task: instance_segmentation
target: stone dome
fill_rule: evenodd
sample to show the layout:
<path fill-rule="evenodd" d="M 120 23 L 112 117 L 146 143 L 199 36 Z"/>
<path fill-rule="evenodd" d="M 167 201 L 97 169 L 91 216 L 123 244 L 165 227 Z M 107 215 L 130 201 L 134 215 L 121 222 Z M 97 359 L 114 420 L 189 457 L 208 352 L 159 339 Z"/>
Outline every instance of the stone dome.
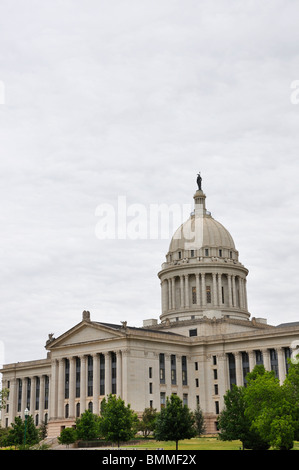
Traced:
<path fill-rule="evenodd" d="M 168 253 L 166 257 L 167 261 L 171 262 L 177 259 L 183 259 L 197 257 L 213 257 L 228 258 L 234 260 L 238 260 L 238 255 L 233 238 L 227 229 L 219 222 L 213 218 L 210 212 L 205 209 L 205 201 L 206 197 L 202 190 L 198 190 L 194 195 L 195 207 L 188 220 L 183 223 L 175 232 L 171 240 Z"/>
<path fill-rule="evenodd" d="M 170 243 L 169 250 L 170 254 L 179 250 L 198 249 L 205 247 L 209 247 L 232 250 L 235 250 L 235 245 L 232 237 L 226 228 L 222 224 L 217 221 L 210 215 L 206 215 L 196 218 L 194 213 L 190 218 L 177 229 Z"/>

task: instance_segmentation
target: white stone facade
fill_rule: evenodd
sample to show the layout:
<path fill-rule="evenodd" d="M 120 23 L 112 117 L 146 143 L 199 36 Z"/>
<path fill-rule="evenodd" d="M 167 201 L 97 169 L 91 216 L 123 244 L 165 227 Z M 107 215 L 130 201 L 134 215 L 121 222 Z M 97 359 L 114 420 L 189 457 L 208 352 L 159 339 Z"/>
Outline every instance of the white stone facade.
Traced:
<path fill-rule="evenodd" d="M 199 404 L 205 415 L 207 432 L 213 433 L 217 431 L 217 417 L 223 406 L 223 396 L 233 383 L 243 386 L 247 372 L 252 370 L 256 363 L 263 363 L 267 370 L 274 369 L 282 384 L 287 372 L 287 359 L 291 356 L 293 344 L 299 343 L 299 323 L 271 326 L 263 319 L 250 318 L 247 301 L 246 282 L 248 271 L 239 261 L 239 256 L 230 233 L 205 210 L 205 194 L 200 189 L 194 194 L 195 210 L 186 223 L 189 228 L 179 237 L 177 232 L 171 241 L 169 251 L 158 275 L 161 282 L 162 311 L 159 324 L 155 319 L 145 320 L 143 328 L 130 327 L 125 322 L 115 325 L 96 321 L 90 318 L 89 312 L 83 311 L 82 321 L 57 338 L 50 337 L 46 344 L 47 354 L 46 359 L 4 365 L 1 371 L 3 387 L 10 389 L 6 409 L 2 411 L 2 426 L 9 426 L 16 416 L 23 417 L 26 406 L 38 426 L 43 421 L 48 422 L 48 436 L 53 437 L 58 436 L 63 426 L 74 426 L 76 418 L 87 408 L 98 414 L 101 400 L 109 393 L 119 395 L 140 415 L 147 406 L 160 410 L 170 393 L 177 393 L 192 410 Z M 197 244 L 192 242 L 193 226 L 199 227 L 200 235 L 196 234 Z"/>

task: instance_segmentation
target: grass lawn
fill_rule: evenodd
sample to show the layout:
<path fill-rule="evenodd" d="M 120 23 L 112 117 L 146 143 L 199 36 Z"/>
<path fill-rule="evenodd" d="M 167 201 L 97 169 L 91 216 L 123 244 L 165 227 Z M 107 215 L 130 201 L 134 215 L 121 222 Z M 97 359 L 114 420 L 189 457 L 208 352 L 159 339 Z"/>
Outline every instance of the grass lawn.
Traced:
<path fill-rule="evenodd" d="M 219 440 L 215 437 L 203 437 L 199 438 L 195 438 L 186 440 L 180 440 L 178 446 L 178 450 L 237 450 L 242 449 L 241 441 L 223 441 Z M 127 448 L 152 449 L 156 449 L 160 448 L 164 450 L 175 450 L 176 446 L 174 441 L 165 441 L 161 442 L 149 439 L 137 445 L 131 446 L 124 446 Z"/>
<path fill-rule="evenodd" d="M 178 450 L 242 450 L 242 445 L 241 441 L 237 440 L 233 441 L 222 441 L 214 437 L 202 437 L 198 438 L 194 438 L 192 439 L 179 441 Z M 160 448 L 164 450 L 175 450 L 175 442 L 169 441 L 165 441 L 161 442 L 150 439 L 137 445 L 131 446 L 124 446 L 125 448 L 152 449 L 156 449 Z M 296 441 L 292 450 L 299 450 L 299 442 Z"/>

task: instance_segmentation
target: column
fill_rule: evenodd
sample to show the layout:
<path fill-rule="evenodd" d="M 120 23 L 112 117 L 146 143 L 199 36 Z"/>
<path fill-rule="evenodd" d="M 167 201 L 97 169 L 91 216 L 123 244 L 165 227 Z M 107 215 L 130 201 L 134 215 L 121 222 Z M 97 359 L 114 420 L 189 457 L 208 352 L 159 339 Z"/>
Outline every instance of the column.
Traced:
<path fill-rule="evenodd" d="M 236 374 L 236 382 L 237 386 L 243 386 L 244 384 L 243 376 L 242 361 L 242 356 L 241 352 L 236 352 L 238 353 L 235 353 Z"/>
<path fill-rule="evenodd" d="M 175 309 L 176 304 L 175 303 L 175 280 L 174 276 L 171 280 L 172 288 L 172 309 Z"/>
<path fill-rule="evenodd" d="M 188 274 L 186 275 L 185 276 L 185 306 L 188 307 L 189 307 L 189 278 Z"/>
<path fill-rule="evenodd" d="M 116 352 L 116 369 L 117 367 L 116 374 L 117 372 L 116 381 L 116 392 L 118 396 L 122 397 L 122 354 L 120 350 Z"/>
<path fill-rule="evenodd" d="M 31 381 L 30 398 L 30 414 L 33 415 L 34 415 L 35 408 L 35 404 L 36 386 L 36 377 L 34 376 L 32 376 L 30 377 Z"/>
<path fill-rule="evenodd" d="M 80 374 L 80 414 L 84 413 L 84 412 L 86 408 L 87 385 L 87 376 L 86 365 L 87 359 L 85 355 L 81 355 L 83 356 L 80 356 L 80 369 L 81 367 Z"/>
<path fill-rule="evenodd" d="M 168 287 L 168 310 L 171 310 L 172 306 L 172 302 L 171 287 L 171 280 L 169 279 L 167 279 Z"/>
<path fill-rule="evenodd" d="M 64 385 L 65 377 L 64 373 L 65 369 L 65 364 L 64 359 L 59 359 L 58 364 L 58 417 L 60 418 L 64 417 Z"/>
<path fill-rule="evenodd" d="M 201 299 L 200 292 L 200 284 L 199 275 L 198 273 L 195 275 L 196 279 L 196 302 L 199 307 L 200 305 L 200 297 Z"/>
<path fill-rule="evenodd" d="M 220 305 L 220 298 L 218 303 L 217 301 L 217 286 L 216 273 L 212 273 L 213 283 L 213 306 L 216 307 L 218 305 Z"/>
<path fill-rule="evenodd" d="M 232 276 L 229 274 L 227 274 L 228 284 L 228 303 L 229 307 L 232 307 L 232 278 L 231 280 Z"/>
<path fill-rule="evenodd" d="M 106 352 L 105 354 L 104 352 L 105 358 L 105 394 L 106 396 L 112 393 L 112 383 L 111 364 L 111 356 L 110 352 Z"/>
<path fill-rule="evenodd" d="M 128 375 L 129 359 L 130 351 L 128 350 L 122 350 L 122 398 L 125 402 L 127 405 L 129 401 L 128 390 Z M 158 386 L 154 388 L 158 388 Z"/>
<path fill-rule="evenodd" d="M 201 280 L 202 296 L 202 306 L 206 306 L 206 292 L 205 277 L 205 273 L 202 273 L 201 276 Z"/>
<path fill-rule="evenodd" d="M 232 298 L 233 303 L 233 307 L 237 307 L 237 303 L 236 290 L 236 278 L 235 280 L 236 276 L 234 275 L 232 275 L 232 294 L 233 300 Z"/>
<path fill-rule="evenodd" d="M 57 416 L 57 372 L 58 370 L 57 365 L 57 361 L 54 359 L 52 362 L 51 369 L 50 386 L 49 413 L 49 419 L 55 419 Z"/>
<path fill-rule="evenodd" d="M 39 407 L 39 411 L 38 409 L 40 420 L 40 424 L 43 420 L 44 422 L 44 411 L 45 393 L 45 376 L 43 375 L 41 376 L 40 377 L 40 388 Z"/>
<path fill-rule="evenodd" d="M 254 369 L 256 361 L 255 359 L 256 355 L 255 357 L 255 350 L 254 352 L 253 350 L 248 352 L 249 362 L 249 366 L 250 372 Z"/>
<path fill-rule="evenodd" d="M 185 307 L 185 303 L 184 286 L 184 277 L 182 274 L 180 277 L 180 292 L 181 296 L 180 294 L 181 302 L 181 308 L 184 308 Z"/>
<path fill-rule="evenodd" d="M 239 279 L 239 286 L 240 302 L 240 308 L 244 309 L 244 293 L 243 284 L 243 280 L 240 276 Z"/>
<path fill-rule="evenodd" d="M 278 368 L 280 385 L 282 385 L 285 379 L 286 375 L 285 359 L 285 355 L 284 348 L 280 347 L 278 349 L 277 347 L 278 364 Z"/>
<path fill-rule="evenodd" d="M 224 403 L 224 402 L 223 398 L 229 388 L 229 377 L 228 366 L 227 355 L 224 353 L 217 355 L 218 371 L 218 379 L 219 391 L 221 408 L 223 407 Z"/>
<path fill-rule="evenodd" d="M 22 380 L 22 389 L 21 406 L 21 415 L 24 420 L 24 412 L 26 408 L 26 403 L 27 385 L 27 381 L 26 377 L 23 377 Z"/>
<path fill-rule="evenodd" d="M 10 400 L 9 411 L 9 427 L 14 421 L 14 419 L 17 413 L 17 406 L 18 394 L 17 379 L 13 377 L 10 381 L 10 391 L 9 396 Z"/>
<path fill-rule="evenodd" d="M 162 304 L 162 311 L 163 313 L 167 311 L 167 301 L 168 303 L 167 296 L 167 282 L 168 281 L 164 280 L 161 282 L 161 286 Z"/>
<path fill-rule="evenodd" d="M 100 359 L 99 354 L 95 353 L 92 357 L 93 357 L 93 413 L 95 414 L 99 414 L 99 405 L 100 385 Z"/>
<path fill-rule="evenodd" d="M 166 396 L 170 396 L 171 394 L 171 369 L 170 354 L 166 353 L 165 354 L 165 378 L 166 392 Z"/>
<path fill-rule="evenodd" d="M 264 349 L 262 350 L 263 358 L 263 364 L 265 368 L 267 371 L 271 371 L 270 354 L 269 349 Z"/>
<path fill-rule="evenodd" d="M 69 360 L 69 416 L 70 418 L 74 418 L 76 414 L 75 409 L 75 401 L 76 381 L 76 358 L 74 357 L 70 357 Z"/>

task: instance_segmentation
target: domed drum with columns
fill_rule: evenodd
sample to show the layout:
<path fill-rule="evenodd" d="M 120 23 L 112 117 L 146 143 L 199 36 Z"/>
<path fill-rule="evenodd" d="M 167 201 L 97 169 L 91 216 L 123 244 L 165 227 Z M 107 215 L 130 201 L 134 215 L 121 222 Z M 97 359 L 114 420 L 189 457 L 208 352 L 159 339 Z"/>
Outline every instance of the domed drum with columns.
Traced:
<path fill-rule="evenodd" d="M 247 306 L 246 279 L 248 271 L 239 261 L 239 256 L 232 237 L 226 228 L 212 217 L 211 213 L 206 210 L 205 202 L 206 196 L 200 188 L 194 194 L 195 207 L 188 220 L 179 227 L 172 238 L 166 258 L 166 262 L 162 265 L 162 269 L 158 275 L 161 281 L 162 295 L 162 313 L 160 317 L 162 322 L 207 317 L 213 318 L 228 317 L 242 319 L 248 319 L 250 315 Z"/>

